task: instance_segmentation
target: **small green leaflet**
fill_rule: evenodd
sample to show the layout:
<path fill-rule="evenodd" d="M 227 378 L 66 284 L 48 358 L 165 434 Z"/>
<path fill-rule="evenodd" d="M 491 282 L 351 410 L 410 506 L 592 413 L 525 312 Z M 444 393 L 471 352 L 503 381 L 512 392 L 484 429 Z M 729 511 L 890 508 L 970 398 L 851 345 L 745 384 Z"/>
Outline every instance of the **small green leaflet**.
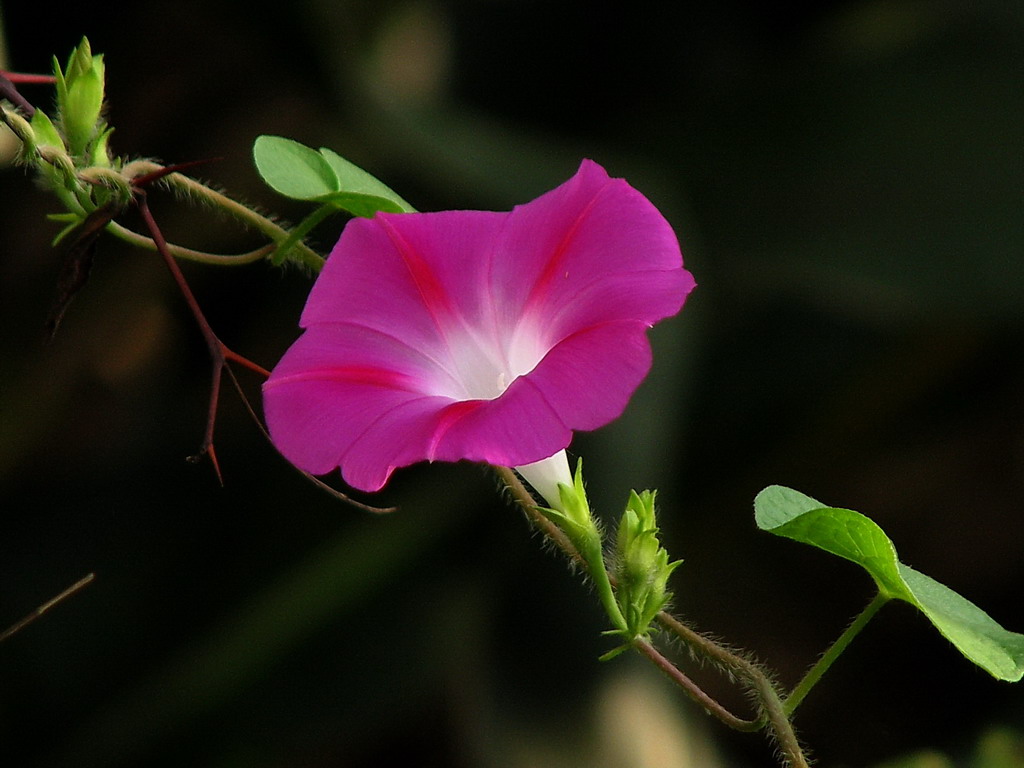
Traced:
<path fill-rule="evenodd" d="M 413 212 L 412 206 L 379 180 L 328 149 L 322 148 L 318 151 L 292 140 L 280 137 L 263 135 L 256 139 L 253 149 L 254 160 L 261 176 L 272 189 L 289 198 L 320 203 L 363 217 L 371 217 L 378 211 L 394 213 Z"/>
<path fill-rule="evenodd" d="M 827 507 L 816 500 L 797 491 L 781 486 L 770 486 L 759 493 L 754 502 L 756 523 L 760 529 L 814 546 L 859 564 L 871 575 L 883 596 L 906 601 L 921 610 L 944 636 L 954 644 L 965 656 L 997 678 L 1008 681 L 1019 681 L 1024 675 L 1024 635 L 1007 631 L 979 608 L 949 588 L 900 562 L 893 544 L 879 526 L 858 512 L 846 509 Z"/>

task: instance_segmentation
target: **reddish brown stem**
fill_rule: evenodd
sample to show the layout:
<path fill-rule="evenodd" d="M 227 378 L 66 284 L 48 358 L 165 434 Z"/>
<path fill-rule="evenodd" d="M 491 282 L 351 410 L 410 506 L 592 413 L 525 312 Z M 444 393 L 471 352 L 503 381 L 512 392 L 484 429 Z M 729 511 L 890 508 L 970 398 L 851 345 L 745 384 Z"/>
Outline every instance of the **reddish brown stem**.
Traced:
<path fill-rule="evenodd" d="M 266 378 L 270 375 L 269 371 L 256 363 L 236 353 L 222 343 L 209 324 L 176 261 L 171 254 L 167 243 L 149 208 L 146 192 L 142 185 L 155 181 L 170 173 L 195 164 L 189 163 L 164 168 L 134 179 L 135 202 L 156 247 L 186 302 L 207 344 L 212 363 L 211 391 L 206 428 L 202 445 L 195 457 L 209 456 L 219 481 L 224 484 L 213 443 L 216 415 L 223 374 L 227 372 L 247 409 L 262 433 L 269 440 L 269 435 L 245 395 L 228 363 L 236 363 Z M 396 508 L 379 508 L 360 503 L 306 472 L 301 472 L 308 480 L 337 498 L 355 507 L 378 514 L 391 512 Z"/>
<path fill-rule="evenodd" d="M 32 84 L 52 84 L 56 82 L 56 78 L 51 75 L 42 75 L 26 73 L 19 73 L 0 70 L 0 75 L 8 79 L 13 83 Z"/>
<path fill-rule="evenodd" d="M 289 463 L 295 469 L 313 484 L 335 498 L 359 509 L 376 514 L 387 514 L 398 510 L 397 506 L 384 508 L 371 506 L 355 500 L 309 473 L 301 470 Z M 226 366 L 225 368 L 245 408 L 261 433 L 268 442 L 273 445 L 270 435 L 260 419 L 237 379 L 232 369 Z"/>
<path fill-rule="evenodd" d="M 680 687 L 697 703 L 722 722 L 735 730 L 751 732 L 759 730 L 763 727 L 763 722 L 759 719 L 746 719 L 738 717 L 733 714 L 709 695 L 675 665 L 661 654 L 650 642 L 642 638 L 635 638 L 632 643 L 634 647 L 650 660 L 663 672 Z"/>
<path fill-rule="evenodd" d="M 237 362 L 264 375 L 269 375 L 263 368 L 232 351 L 222 343 L 208 322 L 177 263 L 169 251 L 168 245 L 148 206 L 146 191 L 135 184 L 135 201 L 141 216 L 164 262 L 176 283 L 192 314 L 207 345 L 212 362 L 211 379 L 211 391 L 205 432 L 200 449 L 193 458 L 197 459 L 205 455 L 209 456 L 219 482 L 224 483 L 214 447 L 214 434 L 221 382 L 228 360 Z"/>
<path fill-rule="evenodd" d="M 264 378 L 270 377 L 270 372 L 256 363 L 234 352 L 225 346 L 221 344 L 223 356 L 228 360 L 237 363 L 260 375 Z"/>
<path fill-rule="evenodd" d="M 15 84 L 17 82 L 26 82 L 23 80 L 19 81 L 10 76 L 14 73 L 0 72 L 0 98 L 5 98 L 17 107 L 27 118 L 31 119 L 36 110 L 32 104 L 25 99 L 18 90 Z"/>

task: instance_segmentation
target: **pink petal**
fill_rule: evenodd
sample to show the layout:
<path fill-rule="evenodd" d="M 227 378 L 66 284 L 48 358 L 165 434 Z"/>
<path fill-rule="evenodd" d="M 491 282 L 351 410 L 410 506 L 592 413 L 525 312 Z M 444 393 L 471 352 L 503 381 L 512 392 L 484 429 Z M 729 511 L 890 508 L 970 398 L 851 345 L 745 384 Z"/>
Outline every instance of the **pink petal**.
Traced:
<path fill-rule="evenodd" d="M 622 179 L 610 179 L 602 167 L 584 160 L 578 173 L 568 182 L 528 204 L 514 208 L 503 231 L 500 258 L 494 259 L 491 283 L 494 293 L 503 292 L 505 310 L 515 313 L 533 312 L 545 317 L 570 307 L 583 311 L 601 304 L 600 292 L 611 293 L 622 287 L 621 301 L 631 309 L 633 319 L 645 320 L 649 324 L 678 312 L 687 293 L 695 286 L 691 275 L 682 269 L 682 259 L 676 237 L 667 222 L 651 203 Z M 667 291 L 662 281 L 673 281 L 675 290 Z M 654 289 L 657 295 L 647 295 L 642 288 Z"/>
<path fill-rule="evenodd" d="M 355 219 L 349 222 L 314 285 L 301 319 L 301 326 L 348 320 L 392 334 L 416 348 L 428 349 L 442 357 L 447 347 L 447 332 L 464 317 L 473 322 L 486 302 L 486 294 L 480 290 L 486 261 L 482 256 L 480 244 L 491 242 L 507 214 L 476 211 L 455 211 L 442 213 L 379 215 L 373 219 Z"/>
<path fill-rule="evenodd" d="M 424 391 L 439 369 L 402 342 L 370 329 L 339 324 L 321 324 L 306 331 L 281 360 L 264 386 L 264 410 L 269 430 L 279 450 L 297 466 L 312 473 L 321 474 L 339 466 L 351 445 L 384 414 L 412 402 L 435 398 Z"/>
<path fill-rule="evenodd" d="M 467 460 L 509 466 L 542 459 L 552 443 L 568 443 L 572 432 L 564 426 L 525 376 L 515 382 L 502 397 L 492 400 L 476 400 L 442 403 L 425 401 L 394 409 L 381 417 L 352 447 L 341 464 L 343 477 L 351 486 L 370 491 L 381 488 L 394 469 L 424 460 L 452 461 Z M 531 431 L 531 426 L 539 426 L 539 431 Z"/>
<path fill-rule="evenodd" d="M 579 330 L 559 343 L 527 378 L 539 389 L 545 400 L 567 425 L 579 430 L 593 430 L 621 416 L 633 392 L 649 371 L 651 363 L 651 352 L 644 324 L 634 321 L 616 321 Z"/>

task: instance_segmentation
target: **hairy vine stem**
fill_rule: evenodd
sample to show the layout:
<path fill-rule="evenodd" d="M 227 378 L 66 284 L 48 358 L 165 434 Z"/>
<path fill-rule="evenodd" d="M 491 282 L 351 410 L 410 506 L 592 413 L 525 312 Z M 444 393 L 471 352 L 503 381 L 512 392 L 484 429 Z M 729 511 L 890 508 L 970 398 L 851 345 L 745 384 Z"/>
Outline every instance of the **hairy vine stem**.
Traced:
<path fill-rule="evenodd" d="M 736 716 L 707 693 L 662 654 L 645 638 L 635 638 L 632 642 L 633 647 L 665 673 L 697 703 L 709 713 L 731 728 L 742 731 L 756 731 L 768 726 L 788 764 L 793 768 L 808 768 L 809 764 L 792 727 L 781 697 L 766 673 L 756 665 L 689 627 L 679 619 L 664 611 L 656 617 L 662 627 L 675 635 L 690 648 L 719 667 L 741 678 L 757 697 L 763 713 L 759 718 L 747 719 Z M 586 561 L 565 534 L 539 511 L 532 495 L 512 469 L 505 467 L 494 467 L 496 473 L 533 524 L 575 564 L 588 571 Z"/>
<path fill-rule="evenodd" d="M 274 243 L 275 247 L 287 242 L 296 252 L 300 263 L 318 273 L 325 259 L 299 240 L 292 242 L 290 233 L 278 224 L 245 205 L 181 173 L 172 172 L 163 176 L 164 183 L 204 201 L 228 214 L 265 235 Z M 136 160 L 125 165 L 121 173 L 130 180 L 161 173 L 166 170 L 164 166 L 148 160 Z M 223 257 L 212 259 L 193 256 L 195 260 L 211 263 L 224 263 Z"/>

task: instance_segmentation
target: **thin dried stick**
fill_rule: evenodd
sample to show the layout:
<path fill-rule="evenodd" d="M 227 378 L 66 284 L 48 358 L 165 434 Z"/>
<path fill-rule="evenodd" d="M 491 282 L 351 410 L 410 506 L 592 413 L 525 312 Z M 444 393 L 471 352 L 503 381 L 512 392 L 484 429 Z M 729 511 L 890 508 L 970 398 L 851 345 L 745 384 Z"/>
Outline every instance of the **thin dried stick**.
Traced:
<path fill-rule="evenodd" d="M 6 640 L 42 616 L 55 606 L 78 592 L 94 580 L 95 574 L 89 573 L 66 589 L 42 605 L 0 634 L 0 642 Z"/>

